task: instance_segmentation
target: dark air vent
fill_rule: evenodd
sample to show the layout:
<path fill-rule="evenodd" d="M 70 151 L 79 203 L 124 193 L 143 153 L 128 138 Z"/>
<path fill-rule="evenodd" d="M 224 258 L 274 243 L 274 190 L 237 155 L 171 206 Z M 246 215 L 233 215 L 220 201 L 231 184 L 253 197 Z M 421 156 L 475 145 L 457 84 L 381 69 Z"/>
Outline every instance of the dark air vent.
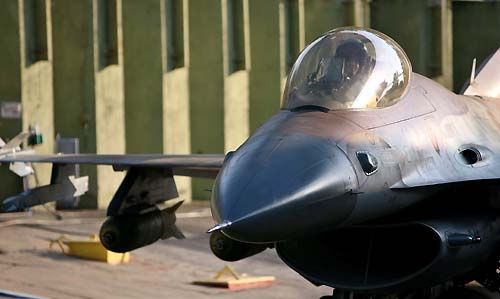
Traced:
<path fill-rule="evenodd" d="M 378 168 L 378 162 L 376 158 L 371 154 L 368 152 L 362 151 L 360 151 L 356 153 L 356 155 L 363 170 L 366 175 L 370 175 L 376 172 Z"/>
<path fill-rule="evenodd" d="M 461 158 L 463 163 L 468 165 L 472 165 L 482 160 L 481 154 L 476 148 L 470 147 L 472 148 L 467 148 L 459 152 L 459 154 Z"/>

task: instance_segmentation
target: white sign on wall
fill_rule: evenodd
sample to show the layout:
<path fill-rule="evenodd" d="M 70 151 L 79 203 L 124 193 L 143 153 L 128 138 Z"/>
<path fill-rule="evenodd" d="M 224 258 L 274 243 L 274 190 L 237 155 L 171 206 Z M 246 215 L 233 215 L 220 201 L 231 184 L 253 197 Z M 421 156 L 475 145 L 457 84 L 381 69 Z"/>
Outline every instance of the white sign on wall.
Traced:
<path fill-rule="evenodd" d="M 9 119 L 20 119 L 22 114 L 22 110 L 21 103 L 19 102 L 2 102 L 0 106 L 0 115 L 2 118 Z"/>

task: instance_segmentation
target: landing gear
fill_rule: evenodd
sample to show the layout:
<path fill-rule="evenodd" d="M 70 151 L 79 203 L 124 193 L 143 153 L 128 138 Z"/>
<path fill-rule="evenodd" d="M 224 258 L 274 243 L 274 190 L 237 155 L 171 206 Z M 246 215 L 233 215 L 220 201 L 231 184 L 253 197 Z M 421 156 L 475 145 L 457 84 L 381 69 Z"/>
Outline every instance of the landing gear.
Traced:
<path fill-rule="evenodd" d="M 463 287 L 454 287 L 449 290 L 437 299 L 500 299 L 500 294 L 496 292 L 492 292 L 480 285 L 476 283 L 472 283 L 468 285 Z"/>
<path fill-rule="evenodd" d="M 360 296 L 360 294 L 356 294 L 356 296 L 354 292 L 348 290 L 336 289 L 333 292 L 333 296 L 332 294 L 331 299 L 355 299 L 353 298 Z"/>
<path fill-rule="evenodd" d="M 333 295 L 329 296 L 323 296 L 319 298 L 322 299 L 366 299 L 377 298 L 377 299 L 380 297 L 374 297 L 374 295 L 364 294 L 354 293 L 353 291 L 341 289 L 334 289 L 333 291 Z"/>
<path fill-rule="evenodd" d="M 493 291 L 500 292 L 500 253 L 496 253 L 489 258 L 484 264 L 477 269 L 476 277 L 476 281 L 477 281 L 488 290 Z"/>
<path fill-rule="evenodd" d="M 472 283 L 465 286 L 456 286 L 450 287 L 438 286 L 419 290 L 402 294 L 389 294 L 382 295 L 376 294 L 356 293 L 350 290 L 336 289 L 333 291 L 333 295 L 329 296 L 323 296 L 319 299 L 500 299 L 500 293 L 492 292 L 477 283 Z"/>

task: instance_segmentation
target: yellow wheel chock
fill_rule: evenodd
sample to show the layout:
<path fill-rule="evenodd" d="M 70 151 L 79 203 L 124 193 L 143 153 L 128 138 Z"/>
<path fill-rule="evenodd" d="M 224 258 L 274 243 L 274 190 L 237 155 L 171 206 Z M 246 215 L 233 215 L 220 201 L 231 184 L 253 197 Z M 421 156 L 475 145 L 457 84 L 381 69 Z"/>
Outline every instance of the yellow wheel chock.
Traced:
<path fill-rule="evenodd" d="M 232 290 L 252 288 L 261 287 L 272 285 L 275 281 L 275 276 L 255 276 L 255 277 L 237 274 L 233 269 L 226 265 L 218 272 L 216 274 L 213 279 L 207 280 L 198 280 L 193 282 L 193 284 L 212 287 L 226 288 Z"/>
<path fill-rule="evenodd" d="M 120 264 L 129 262 L 130 258 L 130 253 L 117 253 L 107 250 L 102 244 L 96 234 L 92 234 L 89 240 L 75 241 L 63 235 L 56 239 L 50 241 L 49 247 L 52 248 L 56 243 L 63 253 L 67 255 L 75 256 L 80 258 L 94 260 L 107 262 L 109 264 Z"/>

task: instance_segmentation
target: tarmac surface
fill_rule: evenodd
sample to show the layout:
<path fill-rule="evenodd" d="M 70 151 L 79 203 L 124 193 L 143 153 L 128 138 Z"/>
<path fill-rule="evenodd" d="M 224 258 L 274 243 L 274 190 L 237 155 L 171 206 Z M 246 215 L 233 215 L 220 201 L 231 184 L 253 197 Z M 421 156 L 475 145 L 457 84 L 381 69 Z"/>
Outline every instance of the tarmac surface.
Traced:
<path fill-rule="evenodd" d="M 331 289 L 326 287 L 316 287 L 287 267 L 278 257 L 274 250 L 267 250 L 260 254 L 235 263 L 226 263 L 218 259 L 212 255 L 208 243 L 210 236 L 204 232 L 214 224 L 205 202 L 181 207 L 177 223 L 186 236 L 184 240 L 169 239 L 160 241 L 152 245 L 133 251 L 130 263 L 112 266 L 102 262 L 86 260 L 64 255 L 57 247 L 49 249 L 49 241 L 59 238 L 63 234 L 72 239 L 84 239 L 92 233 L 97 233 L 104 218 L 104 212 L 63 212 L 63 220 L 55 220 L 52 215 L 38 211 L 29 216 L 24 214 L 0 216 L 0 291 L 19 292 L 49 298 L 287 298 L 317 298 L 331 293 Z M 197 280 L 210 279 L 226 264 L 230 266 L 240 274 L 245 273 L 252 276 L 275 276 L 277 280 L 272 286 L 234 291 L 223 289 L 193 285 L 192 281 Z"/>

